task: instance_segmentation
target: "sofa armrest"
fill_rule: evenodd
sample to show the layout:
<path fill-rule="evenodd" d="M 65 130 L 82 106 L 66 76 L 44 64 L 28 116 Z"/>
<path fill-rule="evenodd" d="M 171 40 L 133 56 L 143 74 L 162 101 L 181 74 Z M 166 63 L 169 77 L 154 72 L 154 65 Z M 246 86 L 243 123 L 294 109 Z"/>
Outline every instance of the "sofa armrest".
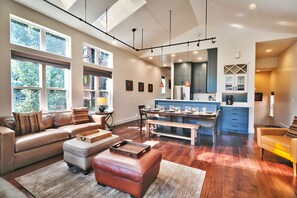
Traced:
<path fill-rule="evenodd" d="M 105 115 L 101 115 L 93 114 L 94 115 L 89 115 L 90 121 L 93 122 L 97 123 L 101 125 L 100 129 L 105 129 Z"/>
<path fill-rule="evenodd" d="M 257 128 L 257 143 L 260 148 L 262 144 L 261 137 L 261 136 L 266 135 L 270 135 L 283 136 L 288 130 L 288 128 Z"/>
<path fill-rule="evenodd" d="M 297 163 L 297 138 L 292 138 L 291 141 L 291 152 L 292 158 L 294 163 Z"/>
<path fill-rule="evenodd" d="M 15 137 L 15 131 L 12 130 L 6 127 L 0 126 L 0 172 L 1 174 L 14 170 L 14 165 Z"/>

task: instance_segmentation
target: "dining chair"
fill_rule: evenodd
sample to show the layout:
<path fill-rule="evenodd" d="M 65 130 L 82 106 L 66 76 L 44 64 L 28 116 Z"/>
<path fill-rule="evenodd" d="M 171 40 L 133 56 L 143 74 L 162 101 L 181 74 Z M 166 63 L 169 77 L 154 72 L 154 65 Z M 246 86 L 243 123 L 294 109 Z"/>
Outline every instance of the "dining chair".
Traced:
<path fill-rule="evenodd" d="M 210 129 L 212 133 L 213 143 L 217 142 L 216 141 L 216 137 L 215 137 L 217 133 L 217 125 L 220 112 L 220 110 L 217 110 L 214 119 L 207 121 L 209 120 L 203 120 L 196 122 L 201 126 L 199 127 L 208 128 Z"/>
<path fill-rule="evenodd" d="M 145 108 L 145 105 L 140 105 L 138 106 L 140 118 L 140 132 L 142 132 L 143 125 L 144 121 L 149 119 L 151 120 L 155 120 L 159 118 L 155 116 L 148 116 L 147 113 L 146 113 L 141 110 Z"/>

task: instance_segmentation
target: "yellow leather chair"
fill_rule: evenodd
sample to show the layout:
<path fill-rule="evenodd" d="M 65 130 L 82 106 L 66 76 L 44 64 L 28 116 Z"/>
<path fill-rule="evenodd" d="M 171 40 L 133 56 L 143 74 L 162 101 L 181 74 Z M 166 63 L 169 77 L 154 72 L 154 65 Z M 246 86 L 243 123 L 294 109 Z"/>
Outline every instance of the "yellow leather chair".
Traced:
<path fill-rule="evenodd" d="M 295 117 L 294 121 L 291 127 L 289 128 L 257 128 L 257 143 L 261 150 L 261 157 L 263 158 L 264 153 L 264 149 L 269 151 L 284 158 L 290 160 L 293 164 L 293 168 L 294 174 L 296 177 L 296 173 L 297 151 L 297 138 L 293 138 L 293 136 L 291 136 L 292 128 L 294 128 L 295 122 L 297 123 L 297 117 Z"/>

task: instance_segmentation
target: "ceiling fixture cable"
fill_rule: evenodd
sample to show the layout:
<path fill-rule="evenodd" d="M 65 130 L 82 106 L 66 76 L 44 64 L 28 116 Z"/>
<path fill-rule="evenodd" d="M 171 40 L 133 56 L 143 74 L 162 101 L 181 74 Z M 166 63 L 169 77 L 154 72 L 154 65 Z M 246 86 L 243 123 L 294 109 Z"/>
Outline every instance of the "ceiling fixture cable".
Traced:
<path fill-rule="evenodd" d="M 143 27 L 142 29 L 142 41 L 141 48 L 143 48 L 143 37 L 144 39 L 143 34 Z"/>
<path fill-rule="evenodd" d="M 207 11 L 208 9 L 206 8 L 208 8 L 207 4 L 207 0 L 206 1 L 206 7 L 205 14 L 206 12 L 205 17 L 205 38 L 207 38 L 207 19 L 208 15 Z"/>
<path fill-rule="evenodd" d="M 105 11 L 106 21 L 106 30 L 105 30 L 107 34 L 108 30 L 108 11 L 107 7 Z M 114 38 L 114 37 L 113 36 L 113 38 Z"/>
<path fill-rule="evenodd" d="M 85 0 L 85 21 L 87 21 L 86 15 L 87 13 L 87 0 Z"/>
<path fill-rule="evenodd" d="M 116 41 L 136 51 L 144 51 L 149 50 L 153 53 L 153 49 L 157 49 L 159 48 L 162 50 L 161 51 L 166 47 L 170 47 L 174 46 L 183 45 L 187 44 L 188 45 L 192 43 L 197 43 L 198 48 L 201 41 L 212 41 L 212 43 L 216 43 L 215 42 L 216 37 L 212 37 L 208 38 L 206 36 L 207 32 L 206 33 L 204 39 L 199 39 L 188 41 L 175 43 L 171 43 L 171 10 L 170 13 L 170 43 L 167 45 L 162 45 L 147 47 L 145 47 L 144 49 L 143 44 L 141 49 L 139 48 L 135 48 L 133 42 L 133 46 L 132 46 L 124 41 L 108 33 L 107 24 L 108 14 L 107 16 L 108 9 L 106 9 L 106 29 L 105 31 L 95 26 L 83 19 L 60 7 L 51 2 L 47 0 L 43 0 L 43 1 L 60 10 L 66 13 L 84 23 L 95 29 Z M 206 1 L 206 11 L 207 9 L 207 0 Z M 207 27 L 206 28 L 205 26 L 205 31 L 208 31 L 207 30 Z M 206 26 L 207 26 L 207 18 L 206 20 Z"/>
<path fill-rule="evenodd" d="M 170 14 L 169 25 L 169 44 L 171 44 L 171 36 L 172 28 L 171 30 L 172 26 L 172 13 L 171 12 L 172 12 L 170 9 Z"/>
<path fill-rule="evenodd" d="M 136 28 L 133 28 L 132 30 L 133 34 L 132 32 L 133 36 L 133 48 L 135 48 L 135 34 Z"/>

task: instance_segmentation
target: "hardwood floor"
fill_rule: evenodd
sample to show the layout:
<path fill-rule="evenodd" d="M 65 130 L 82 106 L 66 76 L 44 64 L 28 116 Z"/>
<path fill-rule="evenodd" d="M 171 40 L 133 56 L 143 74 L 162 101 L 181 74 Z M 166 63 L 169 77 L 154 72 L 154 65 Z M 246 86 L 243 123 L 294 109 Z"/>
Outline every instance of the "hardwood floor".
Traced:
<path fill-rule="evenodd" d="M 265 152 L 263 161 L 260 157 L 260 152 L 256 144 L 255 136 L 252 134 L 247 135 L 235 134 L 221 134 L 217 136 L 217 143 L 213 145 L 211 136 L 201 135 L 198 138 L 198 144 L 195 146 L 191 146 L 189 141 L 171 138 L 154 136 L 149 139 L 139 134 L 139 122 L 135 121 L 114 127 L 113 133 L 118 135 L 123 139 L 130 139 L 138 142 L 155 141 L 160 142 L 154 148 L 158 149 L 163 155 L 163 159 L 207 171 L 202 191 L 201 197 L 241 197 L 239 198 L 248 197 L 297 197 L 297 183 L 296 179 L 293 175 L 292 163 L 269 152 Z M 62 159 L 62 155 L 54 157 L 18 170 L 3 176 L 6 179 L 19 188 L 25 191 L 14 179 L 14 178 L 48 165 Z"/>

